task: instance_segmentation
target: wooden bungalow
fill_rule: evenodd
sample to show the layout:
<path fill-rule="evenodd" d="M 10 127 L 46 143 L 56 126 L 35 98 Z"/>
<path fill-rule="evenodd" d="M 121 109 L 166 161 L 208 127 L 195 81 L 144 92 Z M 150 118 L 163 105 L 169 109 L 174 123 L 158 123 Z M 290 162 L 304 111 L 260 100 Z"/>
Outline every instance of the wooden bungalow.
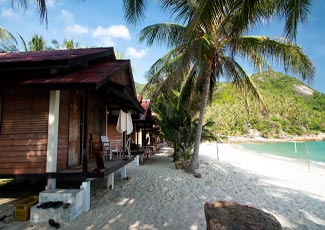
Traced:
<path fill-rule="evenodd" d="M 133 149 L 132 151 L 135 152 L 139 152 L 139 146 L 140 148 L 141 149 L 145 149 L 149 147 L 155 151 L 158 149 L 158 146 L 160 138 L 159 128 L 157 125 L 156 114 L 152 112 L 149 99 L 143 99 L 141 95 L 137 95 L 138 100 L 144 110 L 144 112 L 140 114 L 140 116 L 134 119 L 136 133 L 135 140 L 136 145 Z"/>
<path fill-rule="evenodd" d="M 113 139 L 119 136 L 115 130 L 118 111 L 122 110 L 132 112 L 133 117 L 137 117 L 144 111 L 137 99 L 134 84 L 131 67 L 129 60 L 116 60 L 113 48 L 91 48 L 87 49 L 63 50 L 17 53 L 0 53 L 0 178 L 27 177 L 43 176 L 51 178 L 66 177 L 104 177 L 122 165 L 130 161 L 111 161 L 105 170 L 96 170 L 95 158 L 91 154 L 91 143 L 100 143 L 100 135 L 107 135 Z"/>

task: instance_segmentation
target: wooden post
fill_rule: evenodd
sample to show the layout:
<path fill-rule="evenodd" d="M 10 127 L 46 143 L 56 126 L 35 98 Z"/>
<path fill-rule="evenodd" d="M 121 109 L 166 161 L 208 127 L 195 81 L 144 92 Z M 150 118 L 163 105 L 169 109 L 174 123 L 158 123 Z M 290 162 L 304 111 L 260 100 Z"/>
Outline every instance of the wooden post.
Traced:
<path fill-rule="evenodd" d="M 218 146 L 218 142 L 217 144 L 217 161 L 219 161 L 219 157 Z"/>
<path fill-rule="evenodd" d="M 121 169 L 121 177 L 123 178 L 127 178 L 126 173 L 126 165 L 124 165 Z"/>
<path fill-rule="evenodd" d="M 58 136 L 59 118 L 60 96 L 60 91 L 58 90 L 53 90 L 51 91 L 50 92 L 49 107 L 48 128 L 48 136 L 47 149 L 46 168 L 46 172 L 49 173 L 57 172 L 57 160 L 58 140 Z M 48 178 L 46 189 L 52 189 L 56 188 L 56 179 L 54 178 Z"/>
<path fill-rule="evenodd" d="M 88 151 L 88 125 L 89 119 L 88 121 L 89 111 L 89 93 L 88 88 L 85 92 L 84 111 L 83 131 L 83 152 L 82 150 L 83 158 L 83 174 L 86 175 L 88 170 L 88 159 L 87 155 Z"/>
<path fill-rule="evenodd" d="M 108 175 L 107 180 L 107 189 L 112 188 L 110 189 L 114 189 L 115 185 L 114 187 L 115 183 L 115 172 L 112 172 L 112 173 Z"/>

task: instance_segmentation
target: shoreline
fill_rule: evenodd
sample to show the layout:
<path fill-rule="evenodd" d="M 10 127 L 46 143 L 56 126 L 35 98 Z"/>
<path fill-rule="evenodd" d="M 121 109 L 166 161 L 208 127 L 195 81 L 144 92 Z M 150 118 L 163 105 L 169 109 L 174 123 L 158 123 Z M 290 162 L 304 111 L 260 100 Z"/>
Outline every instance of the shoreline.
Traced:
<path fill-rule="evenodd" d="M 228 161 L 238 164 L 239 158 L 243 162 L 248 163 L 247 161 L 254 159 L 258 159 L 262 160 L 270 161 L 275 164 L 276 163 L 280 163 L 290 165 L 296 165 L 295 169 L 296 168 L 302 169 L 303 173 L 313 174 L 317 171 L 317 175 L 325 176 L 325 166 L 324 162 L 320 162 L 311 160 L 309 160 L 310 170 L 308 170 L 308 163 L 306 159 L 300 158 L 294 158 L 286 156 L 272 154 L 263 152 L 259 152 L 252 150 L 244 148 L 240 145 L 245 143 L 227 143 L 205 142 L 200 145 L 200 154 L 205 155 L 208 153 L 209 157 L 213 156 L 211 159 L 216 161 L 215 154 L 210 151 L 206 153 L 205 152 L 201 153 L 201 147 L 209 146 L 209 149 L 213 149 L 213 146 L 218 144 L 219 160 L 222 161 L 221 156 L 224 161 Z M 262 142 L 265 143 L 271 143 L 269 142 Z M 224 153 L 227 152 L 227 154 Z"/>
<path fill-rule="evenodd" d="M 315 135 L 295 136 L 291 137 L 275 138 L 266 138 L 259 136 L 227 136 L 227 140 L 222 140 L 222 142 L 220 143 L 231 144 L 235 144 L 264 143 L 268 143 L 287 142 L 308 142 L 321 141 L 325 141 L 325 133 L 320 133 L 322 134 Z"/>
<path fill-rule="evenodd" d="M 271 152 L 263 152 L 263 150 L 259 149 L 252 149 L 246 148 L 240 145 L 253 144 L 251 145 L 258 144 L 266 144 L 287 143 L 298 143 L 319 142 L 324 142 L 321 140 L 309 140 L 311 139 L 298 141 L 298 140 L 294 141 L 290 141 L 286 140 L 278 141 L 278 139 L 272 139 L 268 141 L 256 141 L 250 142 L 246 141 L 234 142 L 228 142 L 224 143 L 212 142 L 210 143 L 221 144 L 219 145 L 226 144 L 236 146 L 239 151 L 245 151 L 251 153 L 272 157 L 276 157 L 281 158 L 285 160 L 295 160 L 299 163 L 308 164 L 325 169 L 325 160 L 323 159 L 318 161 L 312 158 L 308 158 L 308 162 L 306 156 L 302 157 L 298 157 L 291 155 L 276 154 L 276 152 L 275 151 Z"/>

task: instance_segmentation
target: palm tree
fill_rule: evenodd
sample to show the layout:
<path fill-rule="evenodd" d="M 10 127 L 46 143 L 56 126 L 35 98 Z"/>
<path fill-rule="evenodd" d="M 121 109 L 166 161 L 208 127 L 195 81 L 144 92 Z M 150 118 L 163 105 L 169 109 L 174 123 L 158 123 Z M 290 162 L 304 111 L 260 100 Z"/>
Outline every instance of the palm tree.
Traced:
<path fill-rule="evenodd" d="M 46 42 L 42 36 L 37 34 L 36 33 L 28 43 L 29 49 L 29 51 L 40 51 L 48 49 L 46 46 Z"/>
<path fill-rule="evenodd" d="M 7 30 L 1 27 L 0 28 L 0 52 L 15 52 L 19 51 L 17 39 Z M 37 51 L 49 49 L 46 46 L 46 42 L 41 35 L 37 35 L 36 33 L 28 43 L 28 45 L 27 46 L 26 42 L 23 37 L 19 34 L 18 33 L 19 39 L 23 47 L 23 51 L 25 52 L 30 51 Z"/>
<path fill-rule="evenodd" d="M 177 72 L 172 75 L 167 76 L 168 84 L 171 82 L 170 78 L 182 79 L 184 77 L 194 77 L 203 83 L 202 99 L 199 117 L 199 122 L 196 132 L 196 139 L 189 171 L 194 172 L 198 167 L 198 154 L 202 131 L 203 119 L 211 88 L 211 81 L 224 76 L 231 80 L 234 84 L 243 88 L 244 84 L 248 85 L 250 89 L 255 89 L 254 84 L 244 70 L 236 61 L 236 55 L 242 56 L 254 64 L 257 69 L 262 66 L 266 69 L 270 68 L 268 61 L 268 57 L 285 66 L 285 70 L 298 74 L 304 79 L 312 79 L 315 74 L 315 69 L 312 63 L 299 47 L 291 43 L 287 40 L 281 40 L 264 37 L 242 36 L 243 32 L 256 23 L 253 19 L 246 21 L 248 25 L 237 26 L 238 21 L 242 22 L 242 13 L 244 9 L 233 9 L 233 5 L 234 1 L 227 1 L 233 4 L 225 4 L 221 6 L 214 1 L 200 1 L 200 5 L 187 5 L 186 0 L 182 6 L 177 5 L 181 1 L 170 1 L 174 13 L 178 13 L 179 18 L 184 15 L 188 16 L 186 26 L 174 24 L 159 24 L 148 27 L 142 30 L 140 37 L 140 41 L 146 40 L 148 45 L 152 45 L 155 41 L 159 43 L 164 42 L 173 47 L 172 51 L 164 57 L 163 68 L 169 68 L 165 66 L 175 65 L 176 60 L 178 64 Z M 210 13 L 211 2 L 214 2 L 214 7 L 217 11 L 215 15 Z M 210 15 L 206 15 L 202 13 L 206 7 L 209 8 Z M 255 16 L 260 17 L 260 13 Z"/>
<path fill-rule="evenodd" d="M 123 52 L 119 52 L 118 49 L 115 49 L 115 55 L 116 59 L 118 59 L 122 60 L 124 56 L 124 53 Z"/>
<path fill-rule="evenodd" d="M 64 39 L 62 46 L 56 39 L 54 39 L 53 38 L 52 43 L 55 47 L 55 49 L 76 49 L 80 47 L 78 42 L 76 42 L 72 39 Z"/>
<path fill-rule="evenodd" d="M 17 46 L 17 42 L 15 38 L 9 31 L 2 27 L 0 27 L 0 52 L 10 52 L 17 51 L 16 44 Z"/>

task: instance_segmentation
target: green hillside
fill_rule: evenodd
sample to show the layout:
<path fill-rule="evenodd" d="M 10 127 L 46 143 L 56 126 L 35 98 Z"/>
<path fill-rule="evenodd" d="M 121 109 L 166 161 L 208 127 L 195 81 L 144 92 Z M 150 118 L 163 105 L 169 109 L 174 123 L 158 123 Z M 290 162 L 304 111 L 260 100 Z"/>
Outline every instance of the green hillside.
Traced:
<path fill-rule="evenodd" d="M 321 132 L 325 132 L 325 95 L 318 92 L 308 87 L 298 79 L 278 73 L 265 74 L 257 74 L 252 77 L 262 97 L 267 110 L 261 109 L 258 102 L 250 95 L 248 100 L 229 83 L 219 83 L 216 88 L 211 106 L 207 108 L 206 118 L 215 121 L 214 131 L 216 135 L 243 135 L 248 133 L 248 124 L 251 124 L 252 128 L 260 133 L 264 137 L 271 138 L 286 137 L 294 135 L 317 134 Z"/>
<path fill-rule="evenodd" d="M 144 95 L 142 93 L 143 87 L 144 89 L 145 84 L 142 84 L 135 82 L 135 86 L 136 92 L 138 94 Z"/>

